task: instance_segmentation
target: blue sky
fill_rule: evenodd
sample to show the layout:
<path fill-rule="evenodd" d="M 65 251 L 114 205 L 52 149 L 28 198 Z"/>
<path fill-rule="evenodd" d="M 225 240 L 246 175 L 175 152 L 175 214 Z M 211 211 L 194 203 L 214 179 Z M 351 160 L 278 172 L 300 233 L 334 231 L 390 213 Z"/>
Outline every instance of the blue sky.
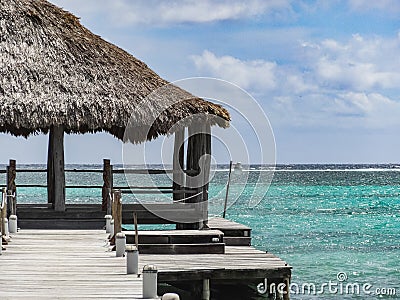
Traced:
<path fill-rule="evenodd" d="M 194 1 L 128 0 L 52 0 L 58 5 L 80 17 L 81 23 L 100 36 L 124 49 L 145 62 L 161 76 L 170 81 L 196 76 L 209 76 L 233 82 L 250 93 L 260 104 L 271 122 L 276 141 L 277 163 L 380 163 L 400 161 L 400 34 L 400 0 L 333 0 L 329 1 L 249 0 Z M 66 159 L 68 163 L 100 162 L 103 157 L 110 157 L 116 162 L 121 161 L 121 144 L 106 134 L 87 136 L 66 136 Z M 46 162 L 47 137 L 39 136 L 26 140 L 0 135 L 1 145 L 10 145 L 0 150 L 1 162 L 6 162 L 9 157 L 15 157 L 21 162 Z"/>

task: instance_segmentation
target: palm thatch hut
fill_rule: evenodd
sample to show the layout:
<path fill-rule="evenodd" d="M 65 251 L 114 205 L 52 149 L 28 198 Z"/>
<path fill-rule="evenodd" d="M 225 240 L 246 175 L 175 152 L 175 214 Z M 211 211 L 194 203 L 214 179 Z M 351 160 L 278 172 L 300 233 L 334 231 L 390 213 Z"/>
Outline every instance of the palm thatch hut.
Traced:
<path fill-rule="evenodd" d="M 208 126 L 217 125 L 223 127 L 228 127 L 230 117 L 227 111 L 220 106 L 196 97 L 174 86 L 169 86 L 169 93 L 161 97 L 145 98 L 153 91 L 168 84 L 166 80 L 162 79 L 145 64 L 125 51 L 94 34 L 81 25 L 77 17 L 45 0 L 0 0 L 0 54 L 2 62 L 0 66 L 0 132 L 26 137 L 40 133 L 49 134 L 48 163 L 48 199 L 56 211 L 65 211 L 65 186 L 63 133 L 85 133 L 108 132 L 119 139 L 123 140 L 125 129 L 129 121 L 138 130 L 129 136 L 129 141 L 137 143 L 153 139 L 168 132 L 179 120 L 186 119 L 185 127 L 191 127 L 190 115 L 201 114 L 206 117 L 205 122 Z M 161 107 L 166 107 L 161 113 L 154 115 Z M 193 151 L 194 144 L 189 143 L 189 151 Z M 150 128 L 144 135 L 142 128 Z M 140 103 L 140 112 L 134 110 Z M 178 139 L 183 140 L 181 131 Z M 186 99 L 177 103 L 176 99 Z"/>

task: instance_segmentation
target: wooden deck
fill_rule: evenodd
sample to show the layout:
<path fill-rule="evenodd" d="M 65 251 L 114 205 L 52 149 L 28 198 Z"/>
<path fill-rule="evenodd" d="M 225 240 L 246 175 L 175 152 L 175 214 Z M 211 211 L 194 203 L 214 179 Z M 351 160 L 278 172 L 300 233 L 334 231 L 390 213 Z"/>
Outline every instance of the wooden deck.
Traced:
<path fill-rule="evenodd" d="M 20 230 L 12 239 L 0 259 L 0 299 L 69 299 L 73 298 L 86 299 L 140 299 L 142 291 L 142 281 L 135 275 L 126 275 L 125 258 L 116 258 L 114 252 L 109 252 L 106 246 L 106 235 L 104 231 L 96 230 Z M 262 252 L 250 247 L 226 247 L 225 254 L 160 255 L 140 254 L 140 270 L 146 264 L 153 264 L 157 266 L 159 271 L 158 282 L 170 283 L 188 281 L 194 282 L 204 279 L 210 279 L 211 284 L 219 280 L 260 281 L 265 277 L 279 279 L 291 278 L 291 267 L 274 255 Z"/>
<path fill-rule="evenodd" d="M 105 212 L 101 210 L 101 204 L 66 204 L 66 211 L 60 212 L 54 211 L 49 204 L 17 204 L 17 214 L 21 228 L 32 229 L 101 229 L 104 224 L 104 218 Z M 171 203 L 169 204 L 148 204 L 144 206 L 141 204 L 123 204 L 122 213 L 122 224 L 133 224 L 133 211 L 137 213 L 139 224 L 171 224 L 179 222 L 185 223 L 198 221 L 201 216 L 192 204 Z M 174 222 L 169 220 L 175 220 Z"/>
<path fill-rule="evenodd" d="M 224 234 L 224 243 L 229 246 L 251 246 L 251 228 L 242 224 L 231 221 L 223 218 L 216 217 L 210 219 L 208 225 L 212 230 L 221 230 Z"/>
<path fill-rule="evenodd" d="M 223 242 L 223 233 L 218 230 L 138 230 L 138 236 L 139 252 L 143 254 L 223 254 L 225 250 L 225 245 Z M 135 231 L 124 231 L 126 238 L 126 243 L 131 244 L 135 243 Z"/>
<path fill-rule="evenodd" d="M 106 236 L 103 231 L 95 231 L 23 230 L 14 236 L 0 258 L 0 277 L 2 281 L 0 288 L 0 299 L 45 299 L 98 298 L 129 299 L 141 297 L 141 279 L 133 275 L 127 275 L 123 260 L 115 257 L 115 253 L 107 252 L 106 241 Z"/>

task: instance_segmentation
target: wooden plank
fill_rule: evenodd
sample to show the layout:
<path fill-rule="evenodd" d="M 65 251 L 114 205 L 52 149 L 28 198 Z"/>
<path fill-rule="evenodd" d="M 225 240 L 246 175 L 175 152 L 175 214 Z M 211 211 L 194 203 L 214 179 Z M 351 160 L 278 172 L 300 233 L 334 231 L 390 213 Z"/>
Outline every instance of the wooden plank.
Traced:
<path fill-rule="evenodd" d="M 169 254 L 167 255 L 176 254 L 223 254 L 225 245 L 224 243 L 203 243 L 199 244 L 139 244 L 139 254 L 163 254 L 161 255 Z"/>
<path fill-rule="evenodd" d="M 54 229 L 52 230 L 59 229 L 100 229 L 104 227 L 105 222 L 103 218 L 99 219 L 80 219 L 78 220 L 73 218 L 69 219 L 56 219 L 18 219 L 18 227 L 25 229 Z"/>
<path fill-rule="evenodd" d="M 135 203 L 137 204 L 123 204 L 122 224 L 133 224 L 133 212 L 138 213 L 139 224 L 172 224 L 173 222 L 162 217 L 173 216 L 185 222 L 195 219 L 201 220 L 201 216 L 195 208 L 194 204 L 187 203 L 155 204 L 146 204 L 146 205 Z M 56 212 L 51 209 L 51 205 L 47 204 L 25 204 L 19 203 L 17 206 L 18 216 L 20 220 L 27 219 L 33 220 L 36 219 L 86 219 L 97 218 L 101 223 L 105 213 L 101 211 L 101 204 L 67 204 L 65 212 Z M 213 218 L 209 220 L 209 225 L 211 229 L 217 229 L 223 231 L 226 237 L 232 236 L 245 237 L 250 237 L 251 229 L 247 226 L 224 219 L 220 218 Z"/>
<path fill-rule="evenodd" d="M 211 229 L 216 229 L 220 230 L 225 233 L 224 234 L 225 237 L 250 237 L 251 235 L 251 228 L 242 224 L 241 224 L 222 218 L 217 217 L 215 218 L 210 219 L 208 224 Z"/>
<path fill-rule="evenodd" d="M 228 236 L 223 238 L 223 240 L 226 245 L 233 246 L 251 246 L 251 237 L 230 237 Z"/>
<path fill-rule="evenodd" d="M 161 174 L 172 173 L 173 171 L 174 170 L 155 169 L 117 169 L 112 171 L 115 174 Z"/>
<path fill-rule="evenodd" d="M 211 243 L 217 238 L 219 242 L 223 242 L 223 232 L 216 230 L 208 230 L 204 231 L 198 230 L 151 230 L 145 231 L 141 230 L 143 231 L 138 231 L 139 239 L 139 244 L 186 244 Z M 124 231 L 126 236 L 126 240 L 128 244 L 134 244 L 134 240 L 135 234 L 131 231 Z"/>
<path fill-rule="evenodd" d="M 48 187 L 47 183 L 46 185 L 42 184 L 18 184 L 17 187 L 20 188 L 33 188 L 37 187 L 42 188 L 46 188 Z"/>
<path fill-rule="evenodd" d="M 16 172 L 19 173 L 46 173 L 48 169 L 16 169 Z"/>
<path fill-rule="evenodd" d="M 74 173 L 103 173 L 103 171 L 99 169 L 66 169 L 65 172 Z"/>
<path fill-rule="evenodd" d="M 251 228 L 245 225 L 226 219 L 218 217 L 217 217 L 210 219 L 209 224 L 209 225 L 213 227 L 218 227 L 222 229 L 236 229 L 247 230 L 251 230 Z"/>
<path fill-rule="evenodd" d="M 133 224 L 133 212 L 137 213 L 138 220 L 139 224 L 165 224 L 188 223 L 194 220 L 201 220 L 201 215 L 195 207 L 194 204 L 178 203 L 174 203 L 170 204 L 123 204 L 123 224 Z"/>
<path fill-rule="evenodd" d="M 182 236 L 190 237 L 205 236 L 210 237 L 220 236 L 224 234 L 220 231 L 218 230 L 139 230 L 138 233 L 143 236 L 145 235 L 148 236 L 158 236 L 162 235 L 165 236 Z M 134 235 L 134 232 L 130 231 L 124 231 L 124 232 L 127 236 L 130 235 Z"/>

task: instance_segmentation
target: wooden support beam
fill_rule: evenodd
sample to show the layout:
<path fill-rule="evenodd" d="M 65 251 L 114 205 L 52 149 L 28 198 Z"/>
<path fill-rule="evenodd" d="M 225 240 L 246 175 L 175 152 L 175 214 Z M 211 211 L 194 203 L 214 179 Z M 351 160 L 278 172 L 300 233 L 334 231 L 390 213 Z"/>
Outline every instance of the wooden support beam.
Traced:
<path fill-rule="evenodd" d="M 106 211 L 108 215 L 109 214 L 111 210 L 111 203 L 110 194 L 113 188 L 113 173 L 112 166 L 110 162 L 110 159 L 104 159 L 103 162 L 103 177 L 102 198 L 102 211 Z"/>
<path fill-rule="evenodd" d="M 185 197 L 190 199 L 186 202 L 193 203 L 197 203 L 199 212 L 202 216 L 202 222 L 194 224 L 189 224 L 185 225 L 185 229 L 198 229 L 207 227 L 208 217 L 208 183 L 210 170 L 211 156 L 211 132 L 210 125 L 205 123 L 194 123 L 188 128 L 189 136 L 188 140 L 187 159 L 186 166 L 188 170 L 196 171 L 198 175 L 187 175 L 186 180 L 186 189 L 191 189 L 199 196 L 194 197 L 190 197 L 194 194 L 186 194 Z"/>
<path fill-rule="evenodd" d="M 48 161 L 47 175 L 48 185 L 48 202 L 52 204 L 55 211 L 65 211 L 65 173 L 64 164 L 65 166 L 64 157 L 64 131 L 62 126 L 51 126 L 49 136 Z"/>
<path fill-rule="evenodd" d="M 47 191 L 48 203 L 51 204 L 54 209 L 54 171 L 53 154 L 54 134 L 52 134 L 52 129 L 50 129 L 49 136 L 48 150 L 47 163 Z"/>
<path fill-rule="evenodd" d="M 184 169 L 184 158 L 185 154 L 184 151 L 185 127 L 179 131 L 175 132 L 175 134 L 173 160 L 173 201 L 178 202 L 185 198 L 185 193 L 178 193 L 183 190 L 185 185 L 185 175 L 183 171 Z M 176 224 L 176 229 L 180 230 L 185 228 L 183 224 Z"/>
<path fill-rule="evenodd" d="M 113 193 L 112 215 L 112 216 L 114 220 L 114 236 L 118 233 L 122 231 L 122 210 L 121 191 L 119 190 L 114 190 Z"/>
<path fill-rule="evenodd" d="M 209 180 L 211 164 L 211 128 L 210 124 L 203 124 L 202 133 L 204 141 L 203 145 L 204 149 L 203 151 L 204 159 L 202 169 L 203 167 L 203 182 L 204 184 L 202 190 L 203 194 L 202 195 L 202 206 L 203 220 L 203 224 L 202 228 L 208 228 L 208 198 Z"/>
<path fill-rule="evenodd" d="M 285 285 L 285 287 L 283 296 L 283 300 L 290 300 L 290 277 L 286 277 L 288 278 L 284 278 L 283 282 Z"/>
<path fill-rule="evenodd" d="M 16 194 L 17 196 L 16 190 L 16 186 L 15 182 L 16 176 L 16 160 L 11 159 L 9 160 L 9 164 L 7 167 L 7 194 L 10 195 L 15 195 L 15 197 L 8 197 L 8 201 L 10 204 L 8 208 L 8 215 L 12 214 L 16 214 Z"/>
<path fill-rule="evenodd" d="M 184 141 L 185 133 L 184 129 L 175 132 L 174 148 L 173 159 L 173 192 L 174 190 L 173 199 L 174 201 L 178 201 L 184 198 L 186 196 L 182 193 L 174 193 L 177 191 L 181 191 L 184 186 L 185 175 L 183 171 L 184 169 Z"/>
<path fill-rule="evenodd" d="M 2 240 L 3 240 L 6 242 L 5 238 L 3 239 L 3 236 L 5 236 L 5 220 L 7 217 L 7 203 L 6 198 L 4 202 L 3 201 L 3 197 L 6 192 L 4 188 L 2 191 L 2 197 L 0 200 L 0 211 L 1 233 L 2 237 L 1 235 Z"/>
<path fill-rule="evenodd" d="M 187 144 L 186 165 L 187 170 L 193 171 L 197 174 L 200 170 L 198 163 L 200 156 L 199 145 L 201 141 L 199 135 L 196 134 L 196 127 L 191 125 L 188 129 L 188 140 Z M 188 199 L 184 203 L 198 203 L 199 201 L 198 197 L 193 197 L 194 194 L 198 194 L 199 191 L 198 186 L 198 176 L 186 174 L 186 185 L 185 189 L 193 191 L 190 195 L 188 192 L 184 197 Z M 200 222 L 192 222 L 194 223 L 181 224 L 182 229 L 200 229 Z"/>

